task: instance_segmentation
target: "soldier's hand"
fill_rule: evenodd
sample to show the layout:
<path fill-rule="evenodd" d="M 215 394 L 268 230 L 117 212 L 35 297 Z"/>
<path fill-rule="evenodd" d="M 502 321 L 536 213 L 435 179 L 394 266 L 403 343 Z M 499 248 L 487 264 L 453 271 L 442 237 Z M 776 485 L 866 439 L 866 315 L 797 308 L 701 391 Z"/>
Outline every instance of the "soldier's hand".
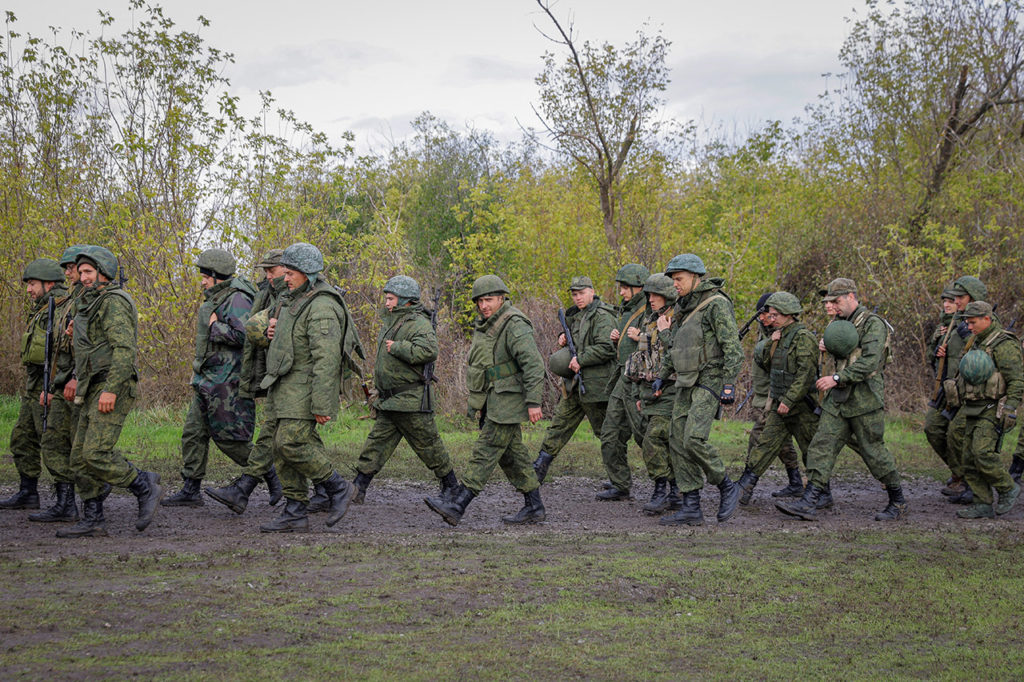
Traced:
<path fill-rule="evenodd" d="M 662 378 L 658 378 L 653 381 L 651 386 L 654 397 L 656 398 L 661 396 L 663 384 L 664 382 Z"/>
<path fill-rule="evenodd" d="M 936 349 L 935 356 L 941 358 L 946 356 L 946 344 L 942 344 Z"/>
<path fill-rule="evenodd" d="M 778 342 L 777 341 L 781 341 L 782 331 L 778 329 L 777 329 L 771 334 L 770 340 Z"/>
<path fill-rule="evenodd" d="M 665 315 L 660 315 L 657 320 L 656 324 L 658 331 L 665 331 L 671 327 L 671 319 Z"/>
<path fill-rule="evenodd" d="M 216 312 L 212 312 L 209 321 L 209 326 L 212 326 L 217 320 Z"/>
<path fill-rule="evenodd" d="M 566 337 L 564 333 L 563 333 L 559 335 L 558 340 L 557 342 L 559 347 L 563 347 L 567 345 Z"/>
<path fill-rule="evenodd" d="M 1016 421 L 1016 415 L 1015 411 L 1004 411 L 1002 418 L 1002 425 L 1003 433 L 1006 433 L 1014 428 Z"/>
<path fill-rule="evenodd" d="M 819 378 L 815 384 L 817 391 L 824 391 L 829 390 L 837 385 L 837 384 L 830 375 Z"/>
<path fill-rule="evenodd" d="M 826 349 L 823 338 L 819 340 L 818 349 L 819 347 L 819 352 L 826 352 L 827 349 Z"/>
<path fill-rule="evenodd" d="M 636 327 L 630 327 L 627 331 L 627 335 L 631 340 L 639 342 L 642 333 L 640 329 Z"/>
<path fill-rule="evenodd" d="M 642 412 L 642 401 L 638 400 L 636 401 L 636 405 L 638 412 Z"/>
<path fill-rule="evenodd" d="M 267 338 L 271 340 L 274 338 L 275 330 L 276 328 L 277 318 L 271 318 L 268 322 L 268 327 L 266 333 Z"/>
<path fill-rule="evenodd" d="M 98 402 L 98 411 L 104 414 L 112 412 L 115 406 L 117 397 L 116 394 L 106 391 L 105 391 L 100 394 Z"/>
<path fill-rule="evenodd" d="M 63 391 L 63 395 L 66 401 L 73 401 L 75 397 L 77 386 L 77 379 L 71 379 L 66 383 Z"/>
<path fill-rule="evenodd" d="M 315 420 L 318 425 L 323 425 L 330 421 L 332 417 L 325 415 L 314 415 Z"/>
<path fill-rule="evenodd" d="M 64 333 L 68 336 L 73 336 L 74 320 L 70 320 L 68 325 Z"/>
<path fill-rule="evenodd" d="M 790 407 L 784 403 L 780 403 L 777 409 L 777 413 L 781 416 L 785 416 L 790 412 Z"/>
<path fill-rule="evenodd" d="M 543 418 L 542 407 L 528 407 L 528 416 L 531 424 L 534 424 Z"/>
<path fill-rule="evenodd" d="M 386 350 L 389 354 L 391 351 L 392 345 L 396 342 L 393 340 L 388 340 L 384 343 L 386 343 Z"/>
<path fill-rule="evenodd" d="M 39 400 L 39 404 L 45 407 L 49 402 L 48 394 L 44 391 L 40 393 Z"/>
<path fill-rule="evenodd" d="M 610 337 L 612 341 L 618 341 L 621 335 L 620 331 L 617 329 L 613 328 L 610 333 Z"/>
<path fill-rule="evenodd" d="M 580 373 L 580 365 L 576 356 L 574 356 L 568 365 L 570 370 L 575 373 Z"/>

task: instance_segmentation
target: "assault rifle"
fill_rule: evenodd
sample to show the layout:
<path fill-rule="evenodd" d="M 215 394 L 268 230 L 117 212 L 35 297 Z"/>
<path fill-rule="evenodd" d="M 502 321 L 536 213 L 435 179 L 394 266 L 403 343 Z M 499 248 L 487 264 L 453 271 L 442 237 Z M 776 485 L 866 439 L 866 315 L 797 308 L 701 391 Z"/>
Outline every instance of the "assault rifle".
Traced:
<path fill-rule="evenodd" d="M 763 313 L 767 308 L 765 305 L 756 310 L 753 316 L 749 319 L 746 322 L 739 330 L 738 335 L 741 342 L 749 332 L 755 321 L 757 321 L 759 315 Z"/>
<path fill-rule="evenodd" d="M 943 381 L 946 377 L 948 361 L 948 356 L 944 355 L 938 359 L 938 365 L 936 369 L 932 397 L 928 404 L 933 408 L 937 408 L 945 403 L 945 391 L 943 385 Z M 954 314 L 950 321 L 946 332 L 935 350 L 937 352 L 940 347 L 947 346 L 948 351 L 948 341 L 952 333 L 956 328 L 959 314 Z"/>
<path fill-rule="evenodd" d="M 558 316 L 562 327 L 571 356 L 578 359 L 576 347 L 567 321 L 564 307 L 559 309 Z M 580 394 L 584 395 L 586 391 L 583 381 L 581 372 L 576 372 L 575 377 L 578 382 Z"/>
<path fill-rule="evenodd" d="M 44 345 L 43 386 L 43 410 L 41 426 L 44 434 L 47 428 L 47 424 L 50 400 L 51 376 L 51 357 L 53 349 L 53 325 L 55 309 L 55 300 L 52 295 L 48 295 L 47 312 L 46 335 Z"/>
<path fill-rule="evenodd" d="M 436 360 L 426 363 L 423 367 L 422 377 L 425 387 L 421 401 L 420 412 L 432 412 L 432 389 L 431 384 L 438 380 L 434 372 Z M 433 305 L 430 316 L 430 323 L 436 335 L 438 320 L 438 307 L 442 292 L 440 287 L 434 291 L 433 301 Z"/>

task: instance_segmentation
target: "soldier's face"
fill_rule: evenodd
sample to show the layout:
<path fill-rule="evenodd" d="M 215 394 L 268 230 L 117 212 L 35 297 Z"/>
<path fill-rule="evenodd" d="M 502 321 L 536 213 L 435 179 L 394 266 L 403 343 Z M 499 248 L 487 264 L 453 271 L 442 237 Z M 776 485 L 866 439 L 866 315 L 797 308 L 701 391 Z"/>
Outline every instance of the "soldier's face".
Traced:
<path fill-rule="evenodd" d="M 842 317 L 847 317 L 855 311 L 858 306 L 858 303 L 855 295 L 849 293 L 838 296 L 835 302 L 836 307 Z"/>
<path fill-rule="evenodd" d="M 693 291 L 700 277 L 694 273 L 683 271 L 671 273 L 674 286 L 679 296 L 682 297 L 686 296 Z"/>
<path fill-rule="evenodd" d="M 500 295 L 487 295 L 476 298 L 476 303 L 478 310 L 483 318 L 488 319 L 500 308 L 504 301 L 504 296 Z"/>
<path fill-rule="evenodd" d="M 955 299 L 942 298 L 942 309 L 945 314 L 953 314 L 958 311 L 957 305 Z"/>
<path fill-rule="evenodd" d="M 571 291 L 571 296 L 575 305 L 581 310 L 585 308 L 594 300 L 595 292 L 593 288 L 585 288 L 583 289 Z"/>
<path fill-rule="evenodd" d="M 759 314 L 758 317 L 759 322 L 767 328 L 771 323 L 772 314 L 767 309 L 765 311 Z"/>
<path fill-rule="evenodd" d="M 284 270 L 284 276 L 286 285 L 290 290 L 294 290 L 304 285 L 309 280 L 305 273 L 285 267 Z"/>
<path fill-rule="evenodd" d="M 824 301 L 823 304 L 827 315 L 831 317 L 836 317 L 839 313 L 838 307 L 836 305 L 835 301 Z"/>
<path fill-rule="evenodd" d="M 398 305 L 399 301 L 398 297 L 392 293 L 386 293 L 384 301 L 385 302 L 385 306 L 388 311 L 391 311 Z"/>
<path fill-rule="evenodd" d="M 282 276 L 285 270 L 284 266 L 278 265 L 273 266 L 264 268 L 267 279 L 272 280 Z"/>
<path fill-rule="evenodd" d="M 776 329 L 781 329 L 791 324 L 795 320 L 794 316 L 781 314 L 773 308 L 769 308 L 769 314 L 771 317 L 769 325 Z"/>
<path fill-rule="evenodd" d="M 956 295 L 954 300 L 956 307 L 957 311 L 961 312 L 964 311 L 968 303 L 971 302 L 971 297 L 967 294 L 963 294 L 961 295 Z"/>
<path fill-rule="evenodd" d="M 635 293 L 635 289 L 633 287 L 619 283 L 618 287 L 618 291 L 620 298 L 624 301 L 629 301 L 633 297 Z"/>
<path fill-rule="evenodd" d="M 984 316 L 986 317 L 968 317 L 966 321 L 968 328 L 972 333 L 977 334 L 984 332 L 991 326 L 992 321 L 990 317 Z"/>
<path fill-rule="evenodd" d="M 35 301 L 43 295 L 46 290 L 42 281 L 37 279 L 30 279 L 25 282 L 27 292 L 31 300 Z"/>
<path fill-rule="evenodd" d="M 64 268 L 64 273 L 66 278 L 71 285 L 79 281 L 79 277 L 77 267 L 75 263 L 68 263 Z"/>
<path fill-rule="evenodd" d="M 77 265 L 80 280 L 83 285 L 87 287 L 92 287 L 96 286 L 97 282 L 102 282 L 107 280 L 91 264 L 83 262 Z"/>
<path fill-rule="evenodd" d="M 216 285 L 216 279 L 210 276 L 205 274 L 201 274 L 201 282 L 202 286 L 205 290 L 209 290 Z"/>
<path fill-rule="evenodd" d="M 667 304 L 667 300 L 663 295 L 652 293 L 648 293 L 648 299 L 652 309 L 655 310 L 660 310 L 664 308 Z"/>

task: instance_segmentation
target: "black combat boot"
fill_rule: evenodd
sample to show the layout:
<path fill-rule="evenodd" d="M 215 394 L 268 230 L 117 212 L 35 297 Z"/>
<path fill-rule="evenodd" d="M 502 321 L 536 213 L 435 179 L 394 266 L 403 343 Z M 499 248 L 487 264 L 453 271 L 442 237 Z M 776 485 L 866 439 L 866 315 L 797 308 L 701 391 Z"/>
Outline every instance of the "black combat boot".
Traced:
<path fill-rule="evenodd" d="M 834 504 L 831 488 L 831 481 L 829 481 L 821 490 L 817 505 L 817 509 L 819 510 L 832 508 Z"/>
<path fill-rule="evenodd" d="M 307 510 L 307 504 L 297 500 L 286 498 L 285 505 L 282 514 L 268 523 L 260 525 L 260 531 L 266 533 L 274 532 L 279 533 L 301 531 L 308 531 L 309 525 Z"/>
<path fill-rule="evenodd" d="M 1004 493 L 1000 491 L 998 502 L 994 507 L 994 510 L 997 515 L 1003 515 L 1009 512 L 1015 505 L 1021 493 L 1021 485 L 1015 482 L 1014 486 L 1011 490 Z"/>
<path fill-rule="evenodd" d="M 205 489 L 206 494 L 227 507 L 237 514 L 242 514 L 247 507 L 248 499 L 259 482 L 257 478 L 247 474 L 243 474 L 226 487 Z"/>
<path fill-rule="evenodd" d="M 75 500 L 74 487 L 73 483 L 57 482 L 55 486 L 56 490 L 56 500 L 52 506 L 41 512 L 28 515 L 28 520 L 36 522 L 74 522 L 79 520 L 79 514 Z"/>
<path fill-rule="evenodd" d="M 321 482 L 325 492 L 330 500 L 326 526 L 331 527 L 341 520 L 347 511 L 353 492 L 354 487 L 337 472 L 332 472 L 330 477 Z"/>
<path fill-rule="evenodd" d="M 170 506 L 197 507 L 203 506 L 204 502 L 201 492 L 201 479 L 183 478 L 184 483 L 180 491 L 160 502 L 161 506 Z"/>
<path fill-rule="evenodd" d="M 630 494 L 629 490 L 623 490 L 615 486 L 603 490 L 595 495 L 595 499 L 601 501 L 613 501 L 626 500 L 630 499 Z"/>
<path fill-rule="evenodd" d="M 888 494 L 888 504 L 881 512 L 875 515 L 874 519 L 877 521 L 890 521 L 899 519 L 906 513 L 907 505 L 901 486 L 898 485 L 894 487 L 885 486 Z"/>
<path fill-rule="evenodd" d="M 785 487 L 771 493 L 772 497 L 790 497 L 797 498 L 802 496 L 804 489 L 804 485 L 799 468 L 787 469 L 788 483 Z"/>
<path fill-rule="evenodd" d="M 656 478 L 654 484 L 654 489 L 651 497 L 648 503 L 643 506 L 644 513 L 648 515 L 658 515 L 665 511 L 669 508 L 668 478 Z"/>
<path fill-rule="evenodd" d="M 449 498 L 454 490 L 458 487 L 458 481 L 453 471 L 451 471 L 443 477 L 439 479 L 440 487 L 440 493 L 442 498 Z"/>
<path fill-rule="evenodd" d="M 352 501 L 355 504 L 363 504 L 366 491 L 370 483 L 374 476 L 374 474 L 365 474 L 358 471 L 352 483 L 355 489 Z"/>
<path fill-rule="evenodd" d="M 672 511 L 677 511 L 683 508 L 683 502 L 679 494 L 678 487 L 674 479 L 669 478 L 669 487 L 668 500 L 669 502 L 668 509 Z"/>
<path fill-rule="evenodd" d="M 70 538 L 104 536 L 108 535 L 105 525 L 105 520 L 103 512 L 103 503 L 102 498 L 98 497 L 83 501 L 83 514 L 81 519 L 73 526 L 56 531 L 56 536 L 60 538 Z"/>
<path fill-rule="evenodd" d="M 514 515 L 501 517 L 503 522 L 510 525 L 539 523 L 546 519 L 546 512 L 540 497 L 539 488 L 524 494 L 525 505 Z"/>
<path fill-rule="evenodd" d="M 775 503 L 776 508 L 783 513 L 809 521 L 816 520 L 819 500 L 822 495 L 823 489 L 811 483 L 808 483 L 801 498 L 793 502 L 786 502 L 780 501 Z"/>
<path fill-rule="evenodd" d="M 38 478 L 30 478 L 23 475 L 20 478 L 20 484 L 18 492 L 11 496 L 0 501 L 0 509 L 7 509 L 11 510 L 24 509 L 39 509 L 40 505 L 37 487 Z"/>
<path fill-rule="evenodd" d="M 449 498 L 437 497 L 428 497 L 423 499 L 430 509 L 442 516 L 446 523 L 452 526 L 457 526 L 461 519 L 466 509 L 476 495 L 460 483 L 456 488 L 451 490 Z"/>
<path fill-rule="evenodd" d="M 546 477 L 549 468 L 554 458 L 552 455 L 543 450 L 542 449 L 533 464 L 533 466 L 539 483 L 543 483 Z"/>
<path fill-rule="evenodd" d="M 966 485 L 964 491 L 959 495 L 948 497 L 948 502 L 953 504 L 968 505 L 974 505 L 974 495 L 972 489 Z"/>
<path fill-rule="evenodd" d="M 319 513 L 326 512 L 329 507 L 329 499 L 324 489 L 322 484 L 314 484 L 314 494 L 310 498 L 309 502 L 306 508 L 306 513 Z"/>
<path fill-rule="evenodd" d="M 602 483 L 602 489 L 606 490 L 615 487 L 613 483 L 609 480 L 604 480 Z"/>
<path fill-rule="evenodd" d="M 948 497 L 955 497 L 961 495 L 967 487 L 965 481 L 960 477 L 952 476 L 947 483 L 946 486 L 939 490 L 941 495 Z"/>
<path fill-rule="evenodd" d="M 734 515 L 738 507 L 738 503 L 741 490 L 737 484 L 735 483 L 726 475 L 723 480 L 718 486 L 720 493 L 720 505 L 717 514 L 717 521 L 720 523 L 727 521 Z"/>
<path fill-rule="evenodd" d="M 136 523 L 136 530 L 143 531 L 150 524 L 154 517 L 160 501 L 164 494 L 164 489 L 160 484 L 160 475 L 153 472 L 140 471 L 128 488 L 138 499 L 138 515 Z"/>
<path fill-rule="evenodd" d="M 700 502 L 700 489 L 683 493 L 682 498 L 682 506 L 678 512 L 670 516 L 664 516 L 659 519 L 659 525 L 672 526 L 685 525 L 698 526 L 703 524 L 703 517 Z"/>
<path fill-rule="evenodd" d="M 735 484 L 742 490 L 739 499 L 739 504 L 745 506 L 750 503 L 753 493 L 759 478 L 751 469 L 745 469 L 739 480 Z"/>
<path fill-rule="evenodd" d="M 264 481 L 268 487 L 269 497 L 269 502 L 270 506 L 275 506 L 279 503 L 283 496 L 283 488 L 274 466 L 272 464 L 270 468 L 264 475 Z"/>
<path fill-rule="evenodd" d="M 1014 454 L 1009 469 L 1009 473 L 1011 477 L 1016 483 L 1020 483 L 1022 475 L 1024 472 L 1024 459 Z"/>

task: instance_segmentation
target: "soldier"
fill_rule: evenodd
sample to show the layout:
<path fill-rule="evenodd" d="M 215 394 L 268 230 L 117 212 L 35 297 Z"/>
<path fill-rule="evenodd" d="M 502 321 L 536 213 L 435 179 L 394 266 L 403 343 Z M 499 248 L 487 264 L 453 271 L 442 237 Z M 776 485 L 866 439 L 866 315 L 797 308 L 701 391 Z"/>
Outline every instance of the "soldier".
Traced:
<path fill-rule="evenodd" d="M 655 396 L 651 385 L 660 376 L 661 360 L 667 349 L 665 338 L 669 335 L 677 294 L 671 278 L 659 273 L 646 278 L 644 290 L 648 300 L 647 314 L 641 323 L 636 349 L 626 361 L 625 376 L 633 385 L 630 395 L 635 400 L 635 409 L 643 414 L 645 429 L 642 440 L 642 453 L 648 474 L 655 483 L 651 498 L 643 507 L 644 514 L 654 516 L 670 509 L 677 510 L 680 505 L 678 490 L 672 469 L 669 451 L 669 439 L 675 392 L 674 376 L 664 383 L 660 395 Z"/>
<path fill-rule="evenodd" d="M 767 292 L 759 298 L 756 309 L 758 328 L 758 338 L 751 364 L 751 376 L 753 395 L 751 410 L 753 425 L 749 435 L 747 447 L 747 460 L 748 464 L 752 461 L 751 454 L 759 442 L 770 408 L 766 407 L 771 402 L 769 368 L 761 364 L 764 349 L 769 345 L 768 337 L 773 333 L 770 328 L 767 301 L 772 294 Z M 799 497 L 803 491 L 803 482 L 800 471 L 798 459 L 790 438 L 786 438 L 778 454 L 787 471 L 788 485 L 772 493 L 772 497 Z M 741 486 L 742 490 L 739 501 L 742 506 L 749 503 L 753 489 Z"/>
<path fill-rule="evenodd" d="M 706 277 L 706 269 L 701 259 L 693 254 L 681 254 L 672 258 L 666 266 L 666 274 L 672 278 L 678 295 L 672 326 L 669 352 L 663 356 L 660 376 L 652 386 L 655 395 L 659 395 L 665 382 L 675 375 L 676 397 L 673 405 L 670 450 L 673 471 L 683 496 L 682 507 L 676 514 L 658 520 L 661 525 L 700 525 L 704 522 L 700 504 L 700 492 L 705 479 L 719 488 L 721 496 L 717 516 L 718 522 L 725 522 L 735 513 L 740 490 L 726 473 L 724 465 L 716 450 L 708 441 L 712 424 L 721 410 L 721 398 L 731 391 L 743 358 L 731 299 L 723 292 L 724 279 Z"/>
<path fill-rule="evenodd" d="M 973 335 L 965 344 L 963 357 L 960 362 L 957 388 L 965 423 L 963 459 L 964 478 L 973 492 L 974 504 L 956 512 L 959 518 L 988 518 L 1008 513 L 1017 501 L 1021 488 L 1000 463 L 1000 448 L 1003 435 L 1016 425 L 1016 410 L 1024 396 L 1024 363 L 1019 340 L 993 319 L 993 307 L 985 301 L 973 301 L 965 307 L 964 316 Z M 998 502 L 993 508 L 993 489 L 1000 494 Z M 1001 411 L 998 404 L 1005 399 Z"/>
<path fill-rule="evenodd" d="M 269 342 L 266 333 L 269 326 L 270 314 L 276 310 L 280 295 L 287 290 L 284 280 L 284 268 L 280 263 L 283 249 L 270 249 L 255 266 L 264 269 L 265 276 L 257 286 L 257 292 L 245 324 L 245 334 L 238 388 L 238 397 L 252 399 L 266 396 L 266 391 L 260 388 L 260 384 L 266 373 L 266 352 Z M 226 487 L 206 489 L 206 493 L 213 499 L 224 504 L 237 514 L 243 513 L 247 506 L 249 498 L 261 478 L 266 482 L 270 495 L 269 500 L 270 506 L 276 506 L 283 496 L 282 486 L 273 463 L 272 440 L 273 428 L 268 426 L 266 411 L 259 434 L 248 453 L 248 463 L 243 471 L 243 475 Z M 326 504 L 321 511 L 326 511 Z M 307 512 L 313 511 L 307 507 Z"/>
<path fill-rule="evenodd" d="M 795 437 L 806 462 L 808 447 L 818 425 L 817 406 L 814 393 L 818 370 L 817 338 L 797 318 L 803 311 L 798 299 L 788 292 L 775 292 L 766 301 L 768 320 L 773 329 L 768 345 L 761 348 L 758 361 L 769 373 L 769 397 L 764 409 L 765 415 L 763 429 L 753 448 L 749 451 L 746 468 L 737 484 L 742 490 L 740 504 L 748 504 L 758 480 L 782 448 L 791 443 L 791 438 Z M 790 475 L 791 485 L 801 480 L 798 469 L 796 476 Z M 777 493 L 773 497 L 789 496 Z"/>
<path fill-rule="evenodd" d="M 481 430 L 462 481 L 447 497 L 427 497 L 424 502 L 450 525 L 456 526 L 473 498 L 482 490 L 496 465 L 500 466 L 511 484 L 524 495 L 525 504 L 517 514 L 501 518 L 505 524 L 537 523 L 545 520 L 546 514 L 540 495 L 539 482 L 522 439 L 521 422 L 528 420 L 533 424 L 542 418 L 541 401 L 545 370 L 529 319 L 507 300 L 508 290 L 501 278 L 487 274 L 474 282 L 471 295 L 479 313 L 475 321 L 472 342 L 468 357 L 467 380 L 469 389 L 468 410 L 470 418 L 479 417 Z"/>
<path fill-rule="evenodd" d="M 938 325 L 928 342 L 931 366 L 935 377 L 933 390 L 929 399 L 928 408 L 924 420 L 924 430 L 927 440 L 934 451 L 949 468 L 951 475 L 945 486 L 940 492 L 949 496 L 958 496 L 963 493 L 965 486 L 962 477 L 962 470 L 958 465 L 958 457 L 949 457 L 947 447 L 947 433 L 950 421 L 942 383 L 948 376 L 954 375 L 956 370 L 950 367 L 950 363 L 958 360 L 961 352 L 965 336 L 969 334 L 957 313 L 956 293 L 951 286 L 942 292 L 941 298 L 942 314 Z M 958 332 L 961 326 L 966 332 L 962 337 Z"/>
<path fill-rule="evenodd" d="M 192 381 L 193 396 L 182 431 L 181 450 L 183 463 L 181 474 L 184 484 L 179 492 L 163 500 L 161 505 L 197 507 L 204 505 L 199 485 L 205 476 L 211 440 L 240 467 L 247 465 L 255 417 L 254 400 L 239 395 L 240 370 L 245 333 L 245 326 L 256 291 L 244 278 L 233 277 L 237 266 L 232 255 L 223 249 L 215 248 L 202 251 L 196 262 L 204 292 L 204 302 L 198 307 Z"/>
<path fill-rule="evenodd" d="M 642 413 L 635 406 L 636 401 L 630 382 L 623 377 L 624 366 L 630 356 L 637 348 L 642 317 L 647 310 L 646 296 L 643 290 L 644 284 L 651 273 L 640 264 L 627 264 L 617 271 L 616 279 L 622 303 L 616 324 L 611 331 L 610 337 L 617 352 L 617 364 L 611 377 L 608 403 L 600 435 L 602 458 L 611 486 L 596 494 L 597 500 L 615 500 L 630 499 L 631 476 L 627 458 L 628 443 L 631 435 L 642 448 L 645 426 Z"/>
<path fill-rule="evenodd" d="M 374 376 L 377 397 L 373 405 L 376 414 L 374 425 L 364 445 L 356 467 L 357 473 L 353 483 L 356 488 L 353 502 L 362 503 L 369 483 L 384 466 L 404 437 L 416 454 L 440 481 L 441 496 L 445 497 L 457 484 L 451 461 L 437 428 L 430 384 L 433 378 L 426 366 L 436 360 L 438 353 L 437 337 L 430 320 L 430 314 L 420 302 L 420 286 L 413 278 L 400 275 L 390 278 L 384 287 L 385 307 L 382 326 L 378 337 Z"/>
<path fill-rule="evenodd" d="M 964 469 L 962 461 L 965 440 L 966 416 L 959 413 L 957 409 L 946 406 L 937 416 L 930 412 L 926 417 L 925 430 L 928 441 L 937 452 L 943 448 L 943 427 L 945 427 L 944 460 L 951 469 L 953 480 L 939 492 L 948 496 L 949 503 L 967 505 L 974 503 L 973 492 L 964 479 Z M 940 345 L 936 352 L 936 357 L 946 359 L 946 379 L 951 387 L 955 386 L 963 348 L 971 333 L 962 316 L 969 302 L 986 300 L 988 296 L 987 286 L 975 276 L 962 276 L 953 283 L 952 290 L 959 320 L 944 346 Z"/>
<path fill-rule="evenodd" d="M 552 356 L 553 371 L 558 364 L 562 364 L 567 385 L 543 440 L 539 454 L 533 464 L 537 479 L 543 483 L 551 463 L 575 432 L 585 416 L 588 420 L 594 433 L 600 437 L 608 403 L 609 381 L 615 370 L 615 346 L 610 335 L 616 324 L 613 309 L 596 296 L 592 281 L 588 276 L 573 277 L 569 289 L 576 308 L 567 313 L 567 319 L 577 355 L 571 355 L 567 346 L 568 342 L 564 333 L 559 336 L 558 344 L 562 349 Z M 598 499 L 623 499 L 619 494 Z"/>
<path fill-rule="evenodd" d="M 816 383 L 818 391 L 828 391 L 822 405 L 822 416 L 807 453 L 808 483 L 803 496 L 795 502 L 777 502 L 776 507 L 784 513 L 806 520 L 816 520 L 819 500 L 826 489 L 839 452 L 855 436 L 860 455 L 874 477 L 884 484 L 888 495 L 888 505 L 874 519 L 880 521 L 896 520 L 905 514 L 907 507 L 894 461 L 884 443 L 884 370 L 889 354 L 889 330 L 886 322 L 858 302 L 856 285 L 851 279 L 839 278 L 832 281 L 822 293 L 825 299 L 833 301 L 839 315 L 826 329 L 824 340 L 830 354 L 837 358 L 837 370 L 833 375 L 820 378 Z"/>
<path fill-rule="evenodd" d="M 76 258 L 85 248 L 84 244 L 67 247 L 59 262 L 67 281 L 71 286 L 70 293 L 55 302 L 51 366 L 55 368 L 49 394 L 45 398 L 49 403 L 48 426 L 41 439 L 41 459 L 54 480 L 56 495 L 55 503 L 45 510 L 29 515 L 29 520 L 36 522 L 72 522 L 80 519 L 75 499 L 74 473 L 71 467 L 70 454 L 80 410 L 74 402 L 75 389 L 77 382 L 74 377 L 74 362 L 71 323 L 77 310 L 77 303 L 84 290 L 79 280 Z"/>
<path fill-rule="evenodd" d="M 115 279 L 119 270 L 117 258 L 104 247 L 88 246 L 76 258 L 80 279 L 85 290 L 79 300 L 73 328 L 76 385 L 75 402 L 82 407 L 71 453 L 71 464 L 83 503 L 83 516 L 75 525 L 57 532 L 57 537 L 107 536 L 102 504 L 112 486 L 127 487 L 138 499 L 137 531 L 143 531 L 152 522 L 164 492 L 158 473 L 138 470 L 114 449 L 125 420 L 135 403 L 137 379 L 137 315 L 134 301 Z"/>
<path fill-rule="evenodd" d="M 326 525 L 333 526 L 346 514 L 353 487 L 333 469 L 315 426 L 328 423 L 338 413 L 344 339 L 348 336 L 351 319 L 338 291 L 318 274 L 323 270 L 323 254 L 309 243 L 294 243 L 285 250 L 281 259 L 288 291 L 282 298 L 279 316 L 268 324 L 267 373 L 260 386 L 268 391 L 266 411 L 277 471 L 283 485 L 286 504 L 282 515 L 259 528 L 263 532 L 287 532 L 309 530 L 307 508 L 309 483 L 322 484 L 331 502 Z"/>
<path fill-rule="evenodd" d="M 21 360 L 27 375 L 21 398 L 18 416 L 10 437 L 10 450 L 20 478 L 18 493 L 0 501 L 0 509 L 39 509 L 38 481 L 41 471 L 40 445 L 42 435 L 44 367 L 47 341 L 49 301 L 63 299 L 69 294 L 63 284 L 64 274 L 58 263 L 50 259 L 40 258 L 26 265 L 22 278 L 32 305 L 21 345 Z"/>

